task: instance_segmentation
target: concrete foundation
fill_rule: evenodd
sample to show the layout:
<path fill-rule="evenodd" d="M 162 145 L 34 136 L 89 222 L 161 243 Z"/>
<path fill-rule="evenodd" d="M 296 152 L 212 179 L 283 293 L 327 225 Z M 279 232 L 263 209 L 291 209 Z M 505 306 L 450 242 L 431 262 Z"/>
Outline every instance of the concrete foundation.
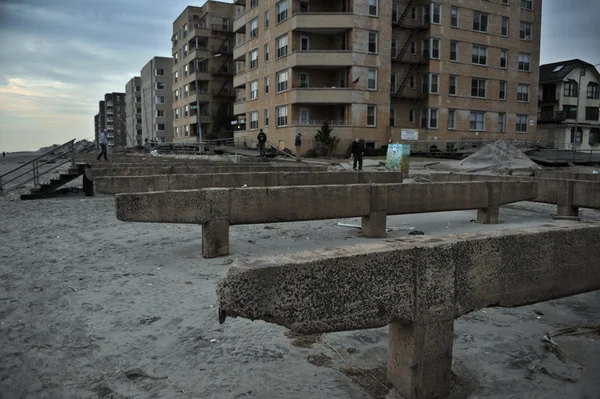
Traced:
<path fill-rule="evenodd" d="M 213 221 L 208 221 L 202 224 L 202 253 L 205 258 L 213 258 L 227 255 L 229 252 L 229 224 L 227 220 L 217 220 Z"/>

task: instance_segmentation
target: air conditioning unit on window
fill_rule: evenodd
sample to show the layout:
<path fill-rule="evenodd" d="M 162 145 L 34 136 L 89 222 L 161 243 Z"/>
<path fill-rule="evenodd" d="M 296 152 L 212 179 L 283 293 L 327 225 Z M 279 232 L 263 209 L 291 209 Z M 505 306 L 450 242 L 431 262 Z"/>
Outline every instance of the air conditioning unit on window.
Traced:
<path fill-rule="evenodd" d="M 525 40 L 532 40 L 532 36 L 530 35 L 526 35 L 525 38 Z"/>

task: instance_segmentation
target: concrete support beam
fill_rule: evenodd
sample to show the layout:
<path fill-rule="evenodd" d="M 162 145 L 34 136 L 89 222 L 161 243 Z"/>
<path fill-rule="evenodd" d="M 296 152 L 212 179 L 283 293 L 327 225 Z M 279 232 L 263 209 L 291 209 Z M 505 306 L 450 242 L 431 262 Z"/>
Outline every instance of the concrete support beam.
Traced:
<path fill-rule="evenodd" d="M 226 220 L 216 220 L 214 221 L 208 221 L 202 224 L 202 253 L 204 258 L 212 258 L 229 255 L 229 222 Z"/>
<path fill-rule="evenodd" d="M 246 166 L 243 164 L 233 166 L 229 165 L 219 166 L 161 166 L 139 167 L 109 168 L 91 168 L 91 174 L 92 178 L 112 176 L 138 176 L 161 175 L 184 174 L 202 174 L 225 173 L 276 172 L 326 172 L 328 167 L 322 166 L 297 166 L 294 164 L 289 166 L 285 165 L 269 166 Z"/>
<path fill-rule="evenodd" d="M 84 172 L 83 177 L 83 190 L 85 194 L 85 196 L 94 196 L 94 184 L 93 180 L 90 180 Z"/>

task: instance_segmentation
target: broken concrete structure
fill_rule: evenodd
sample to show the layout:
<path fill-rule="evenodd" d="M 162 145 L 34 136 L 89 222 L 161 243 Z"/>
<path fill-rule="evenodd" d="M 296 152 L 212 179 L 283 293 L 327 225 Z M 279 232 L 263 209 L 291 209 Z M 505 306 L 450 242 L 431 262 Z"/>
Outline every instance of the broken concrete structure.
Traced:
<path fill-rule="evenodd" d="M 556 171 L 539 171 L 535 172 L 535 176 L 539 178 L 554 179 L 580 180 L 591 181 L 600 181 L 600 174 L 597 174 L 585 172 L 574 172 L 566 170 L 560 170 Z"/>
<path fill-rule="evenodd" d="M 481 234 L 460 234 L 443 237 L 418 237 L 405 240 L 389 241 L 336 249 L 327 249 L 234 263 L 227 276 L 218 286 L 219 316 L 221 323 L 228 316 L 239 317 L 276 323 L 299 333 L 306 334 L 374 328 L 389 325 L 388 377 L 400 394 L 409 399 L 445 398 L 450 393 L 453 337 L 453 320 L 472 311 L 490 306 L 516 307 L 600 289 L 600 244 L 600 224 L 583 224 L 573 227 L 542 227 L 526 230 L 510 230 Z"/>
<path fill-rule="evenodd" d="M 252 188 L 215 188 L 196 190 L 125 194 L 118 194 L 116 198 L 117 218 L 123 221 L 140 222 L 187 223 L 202 224 L 203 246 L 203 257 L 212 258 L 229 254 L 229 225 L 270 223 L 362 217 L 362 234 L 368 237 L 381 238 L 386 236 L 386 215 L 478 209 L 478 223 L 498 223 L 499 205 L 533 199 L 537 193 L 537 183 L 519 182 L 462 182 L 455 183 L 399 184 L 344 185 Z"/>

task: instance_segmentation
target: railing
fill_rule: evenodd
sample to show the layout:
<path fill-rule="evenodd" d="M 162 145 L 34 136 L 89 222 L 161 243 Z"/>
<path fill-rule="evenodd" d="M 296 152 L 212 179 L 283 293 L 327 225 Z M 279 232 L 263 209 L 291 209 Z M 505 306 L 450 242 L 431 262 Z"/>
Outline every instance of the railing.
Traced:
<path fill-rule="evenodd" d="M 70 162 L 72 168 L 76 168 L 76 152 L 75 139 L 66 143 L 47 152 L 0 176 L 0 196 L 20 188 L 33 180 L 35 188 L 40 186 L 40 177 L 45 175 Z M 55 165 L 48 169 L 43 168 L 50 164 Z M 56 160 L 63 158 L 66 159 L 61 162 Z M 8 187 L 9 183 L 14 183 L 14 186 Z M 9 176 L 16 173 L 21 173 L 16 176 Z"/>
<path fill-rule="evenodd" d="M 230 24 L 225 25 L 223 24 L 212 24 L 211 26 L 212 30 L 219 31 L 227 32 L 231 32 L 232 30 L 232 25 Z"/>
<path fill-rule="evenodd" d="M 560 100 L 560 94 L 561 93 L 558 92 L 554 93 L 554 96 L 550 95 L 548 95 L 540 94 L 538 99 L 540 103 L 552 103 L 559 102 Z"/>
<path fill-rule="evenodd" d="M 556 111 L 550 111 L 546 112 L 542 112 L 538 113 L 538 122 L 541 123 L 556 123 L 565 121 L 567 119 L 567 115 L 562 111 L 554 112 Z"/>
<path fill-rule="evenodd" d="M 316 85 L 311 85 L 310 83 L 302 82 L 292 82 L 292 89 L 334 89 L 332 90 L 339 89 L 343 89 L 341 90 L 352 88 L 347 85 L 347 84 L 343 86 L 323 85 L 318 86 Z"/>
<path fill-rule="evenodd" d="M 315 126 L 320 127 L 327 121 L 329 126 L 333 127 L 337 126 L 344 127 L 351 126 L 350 121 L 343 120 L 292 120 L 290 126 Z"/>

